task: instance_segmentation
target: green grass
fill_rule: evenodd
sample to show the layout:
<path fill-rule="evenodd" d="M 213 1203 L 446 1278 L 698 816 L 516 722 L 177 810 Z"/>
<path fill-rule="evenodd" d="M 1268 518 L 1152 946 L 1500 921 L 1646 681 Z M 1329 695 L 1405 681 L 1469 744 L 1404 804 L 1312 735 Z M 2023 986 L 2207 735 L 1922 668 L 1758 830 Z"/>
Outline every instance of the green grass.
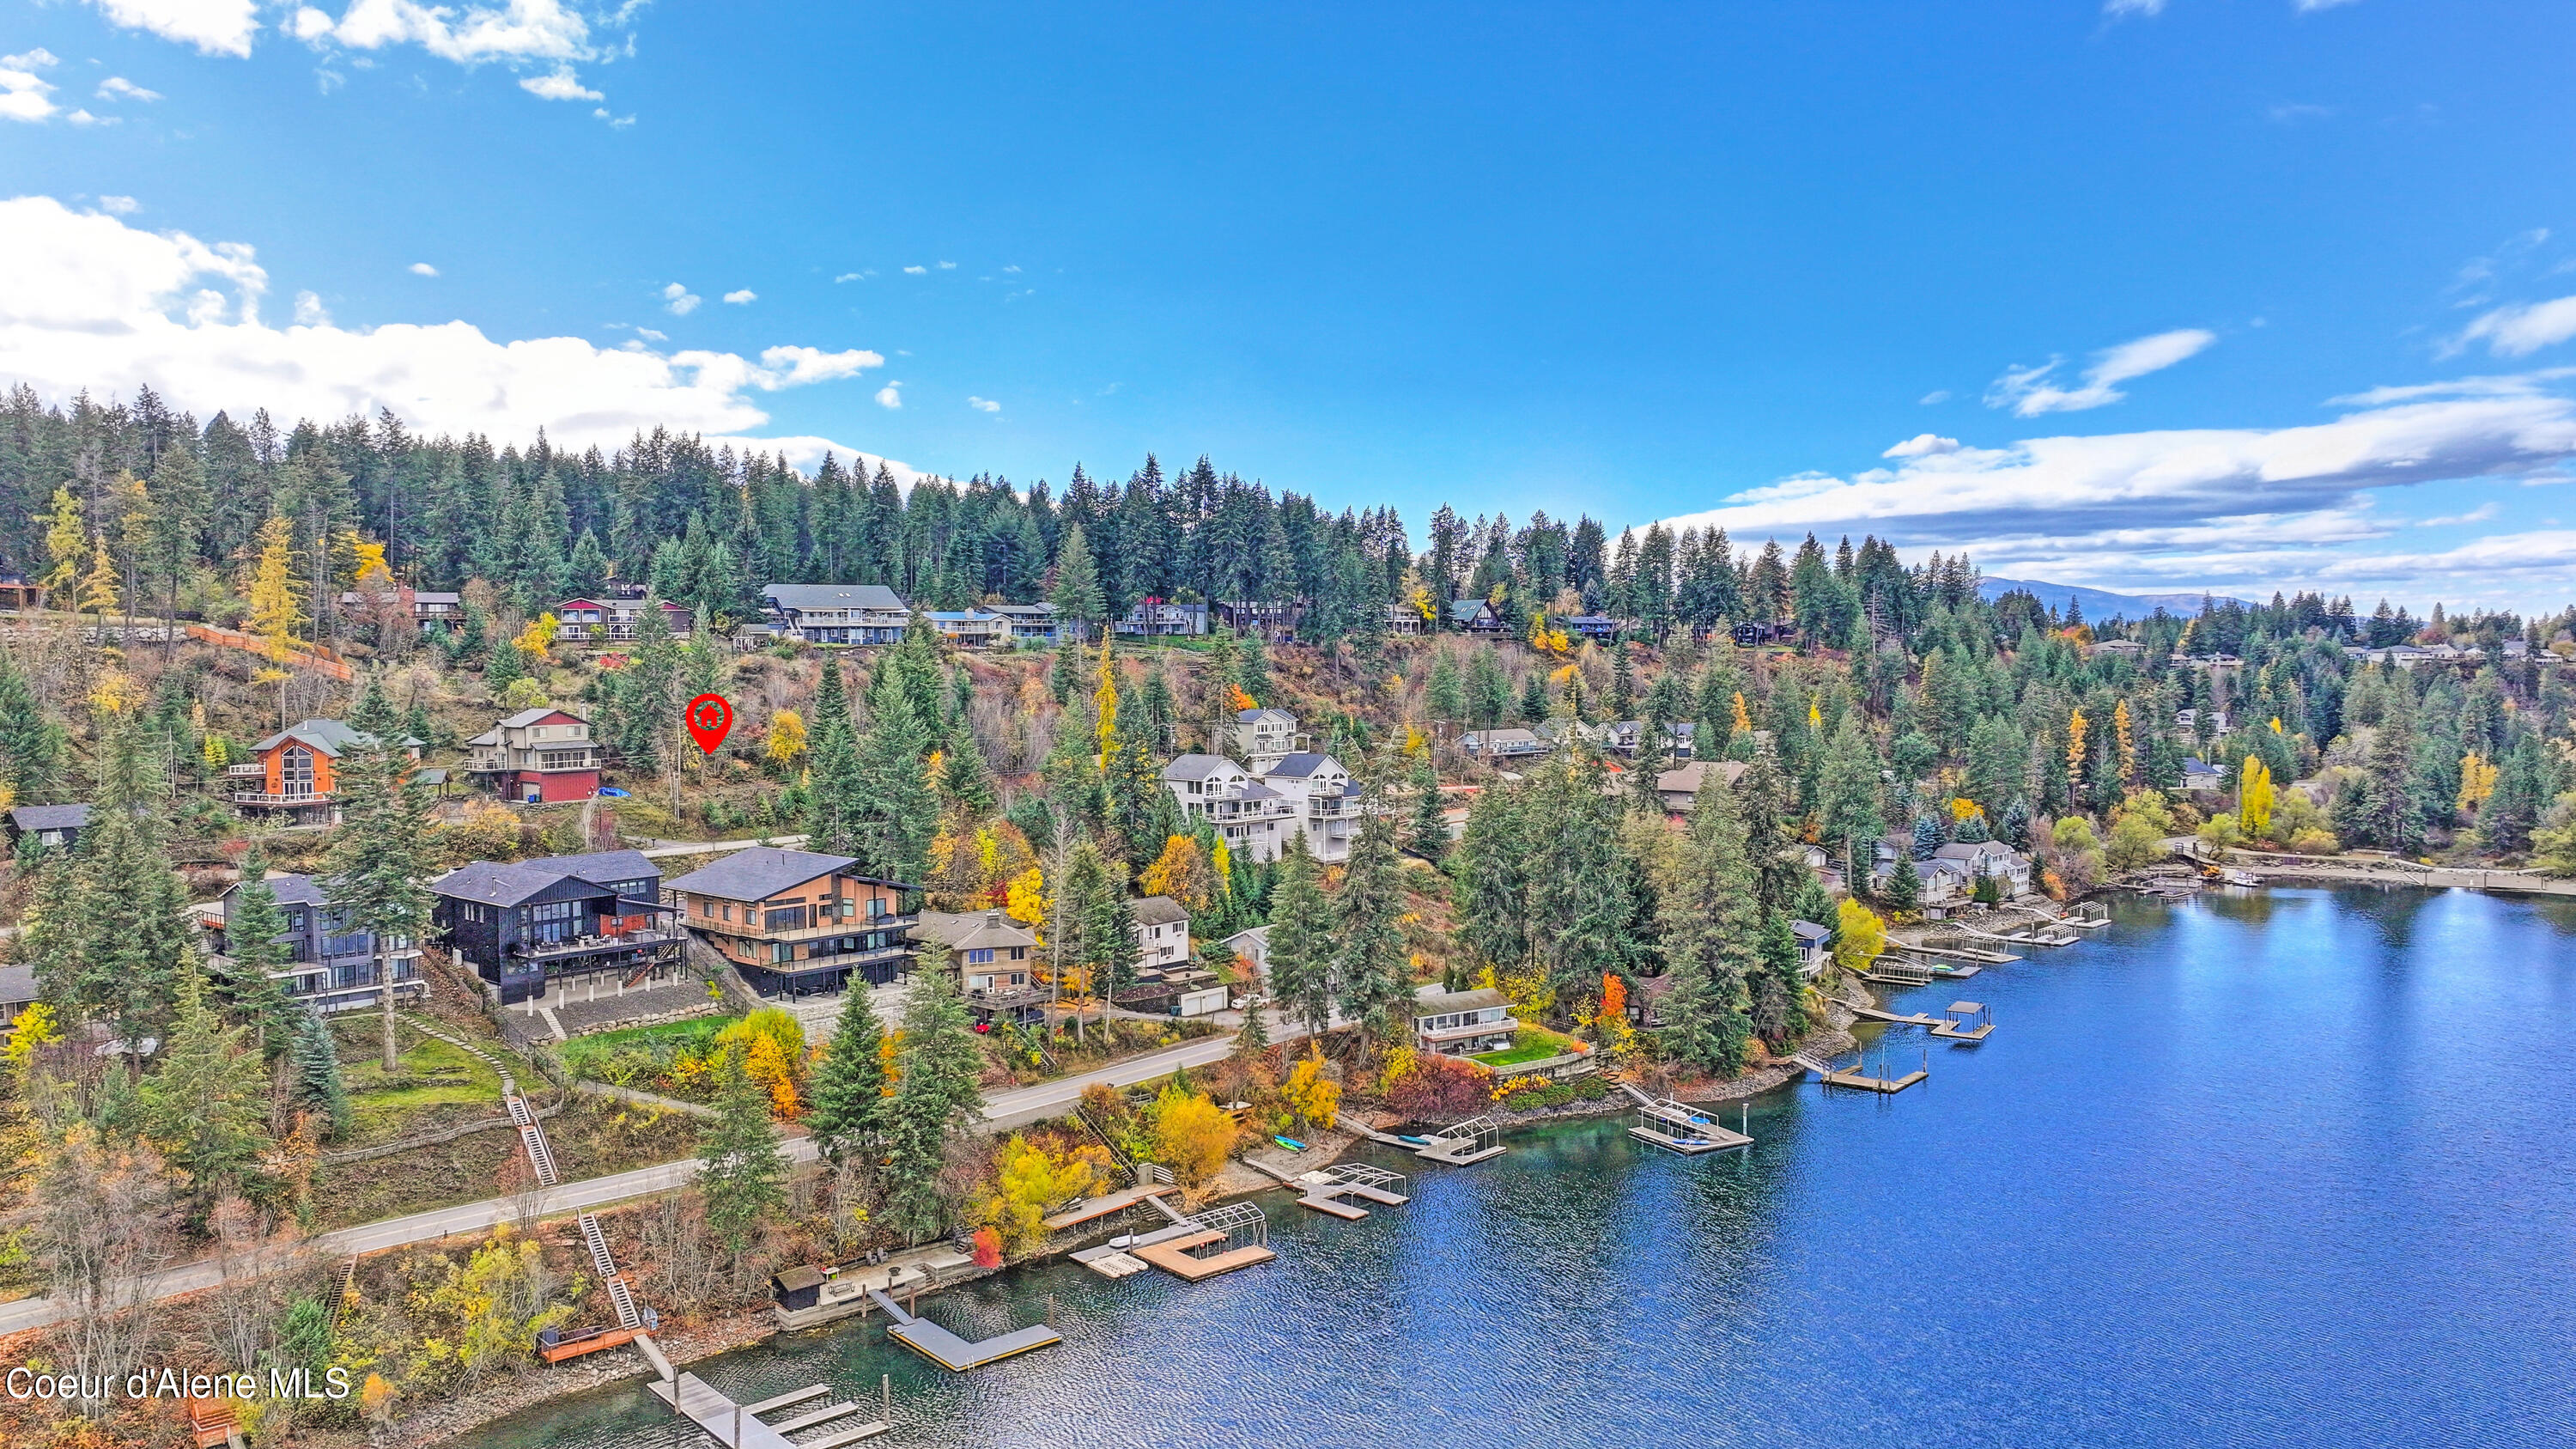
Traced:
<path fill-rule="evenodd" d="M 435 1079 L 377 1091 L 369 1087 L 386 1081 L 377 1029 L 371 1017 L 364 1031 L 344 1033 L 340 1042 L 343 1080 L 351 1095 L 352 1127 L 344 1142 L 356 1145 L 402 1137 L 422 1124 L 425 1116 L 459 1121 L 501 1107 L 500 1075 L 485 1062 L 445 1042 L 424 1036 L 406 1027 L 398 1028 L 399 1076 Z"/>
<path fill-rule="evenodd" d="M 603 1051 L 649 1047 L 667 1038 L 690 1038 L 703 1032 L 711 1035 L 738 1020 L 738 1014 L 692 1018 L 643 1026 L 586 1034 L 576 1040 L 586 1045 L 595 1045 Z"/>
<path fill-rule="evenodd" d="M 1472 1056 L 1470 1060 L 1492 1067 L 1513 1065 L 1565 1054 L 1572 1049 L 1572 1040 L 1541 1029 L 1525 1027 L 1516 1034 L 1514 1045 L 1506 1049 Z"/>

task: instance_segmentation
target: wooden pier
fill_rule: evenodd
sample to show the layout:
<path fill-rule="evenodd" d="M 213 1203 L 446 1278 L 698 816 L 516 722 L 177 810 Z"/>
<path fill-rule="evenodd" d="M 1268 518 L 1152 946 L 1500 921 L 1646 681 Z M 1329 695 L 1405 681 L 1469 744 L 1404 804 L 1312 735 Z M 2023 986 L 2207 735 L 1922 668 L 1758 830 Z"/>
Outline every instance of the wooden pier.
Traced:
<path fill-rule="evenodd" d="M 1633 1138 L 1681 1155 L 1691 1156 L 1752 1146 L 1752 1139 L 1744 1133 L 1727 1129 L 1705 1112 L 1674 1099 L 1655 1099 L 1623 1083 L 1623 1087 L 1638 1103 L 1638 1122 L 1627 1130 Z"/>
<path fill-rule="evenodd" d="M 1171 1185 L 1154 1183 L 1083 1200 L 1062 1212 L 1044 1218 L 1041 1225 L 1049 1231 L 1059 1231 L 1124 1211 L 1149 1198 L 1177 1190 Z"/>
<path fill-rule="evenodd" d="M 1951 1004 L 1947 1009 L 1948 1016 L 1942 1023 L 1931 1028 L 1930 1035 L 1967 1045 L 1979 1044 L 1993 1031 L 1994 1026 L 1987 1007 L 1981 1003 L 1961 1001 Z"/>
<path fill-rule="evenodd" d="M 1877 1008 L 1844 1003 L 1859 1018 L 1890 1024 L 1937 1027 L 1943 1024 L 1943 1019 L 1919 1012 L 1906 1015 L 1900 1015 Z"/>
<path fill-rule="evenodd" d="M 1267 1246 L 1267 1217 L 1256 1205 L 1239 1201 L 1219 1205 L 1163 1231 L 1127 1242 L 1124 1250 L 1133 1257 L 1191 1283 L 1276 1259 L 1276 1253 Z"/>
<path fill-rule="evenodd" d="M 1103 1245 L 1074 1251 L 1070 1256 L 1076 1262 L 1102 1276 L 1115 1280 L 1147 1271 L 1148 1264 L 1115 1247 Z"/>
<path fill-rule="evenodd" d="M 1888 1079 L 1870 1075 L 1860 1069 L 1827 1071 L 1821 1078 L 1825 1085 L 1863 1090 L 1891 1095 L 1929 1079 L 1928 1070 L 1919 1069 L 1900 1078 Z"/>
<path fill-rule="evenodd" d="M 882 1291 L 871 1289 L 870 1296 L 893 1322 L 887 1335 L 951 1372 L 962 1372 L 1061 1341 L 1061 1333 L 1043 1323 L 973 1342 L 927 1320 L 913 1316 Z"/>
<path fill-rule="evenodd" d="M 1409 1137 L 1377 1131 L 1347 1116 L 1337 1115 L 1335 1126 L 1370 1140 L 1407 1151 L 1420 1158 L 1453 1166 L 1471 1165 L 1502 1154 L 1506 1149 L 1500 1141 L 1500 1127 L 1486 1116 L 1444 1127 L 1427 1136 Z"/>
<path fill-rule="evenodd" d="M 830 1386 L 820 1384 L 748 1405 L 739 1404 L 692 1373 L 679 1373 L 675 1381 L 655 1380 L 648 1388 L 728 1449 L 832 1449 L 886 1433 L 890 1424 L 877 1420 L 801 1444 L 787 1437 L 788 1433 L 822 1425 L 861 1412 L 858 1404 L 843 1402 L 773 1425 L 757 1417 L 831 1393 Z"/>

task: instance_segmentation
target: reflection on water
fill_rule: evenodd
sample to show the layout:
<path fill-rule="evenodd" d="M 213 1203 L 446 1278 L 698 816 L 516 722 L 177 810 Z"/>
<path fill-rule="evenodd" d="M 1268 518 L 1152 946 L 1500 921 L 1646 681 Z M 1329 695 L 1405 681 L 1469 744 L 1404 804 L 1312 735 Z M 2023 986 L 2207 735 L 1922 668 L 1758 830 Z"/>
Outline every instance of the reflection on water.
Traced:
<path fill-rule="evenodd" d="M 1281 1261 L 1191 1287 L 1155 1273 L 1110 1283 L 1068 1264 L 1021 1270 L 926 1303 L 931 1317 L 972 1336 L 1046 1319 L 1066 1343 L 965 1376 L 940 1374 L 866 1324 L 730 1355 L 696 1370 L 745 1401 L 824 1380 L 865 1402 L 893 1375 L 896 1446 L 1496 1445 L 2229 1446 L 2561 1445 L 2576 1441 L 2576 1394 L 2562 1356 L 2576 1333 L 2576 1151 L 2565 1111 L 2576 910 L 2451 893 L 2291 890 L 2165 906 L 2123 903 L 2105 937 L 1911 995 L 1935 1009 L 1963 993 L 1993 1005 L 1999 1030 L 1982 1048 L 1934 1047 L 1930 1083 L 1892 1100 L 1793 1088 L 1754 1104 L 1751 1151 L 1686 1161 L 1637 1145 L 1610 1121 L 1524 1133 L 1493 1163 L 1413 1174 L 1414 1203 L 1347 1225 L 1266 1196 Z M 703 1445 L 637 1386 L 542 1407 L 467 1439 L 490 1449 Z M 1895 1029 L 1891 1054 L 1917 1057 L 1920 1033 Z"/>

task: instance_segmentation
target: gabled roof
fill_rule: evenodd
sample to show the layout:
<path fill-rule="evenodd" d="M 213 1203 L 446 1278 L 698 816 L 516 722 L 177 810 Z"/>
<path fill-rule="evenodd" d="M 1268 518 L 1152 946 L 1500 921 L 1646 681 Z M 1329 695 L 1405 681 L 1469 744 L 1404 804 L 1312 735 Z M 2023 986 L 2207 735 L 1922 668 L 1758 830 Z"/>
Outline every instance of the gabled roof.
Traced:
<path fill-rule="evenodd" d="M 1296 716 L 1285 710 L 1272 707 L 1259 707 L 1237 711 L 1237 718 L 1240 723 L 1251 724 L 1260 722 L 1267 719 L 1284 719 L 1293 725 Z"/>
<path fill-rule="evenodd" d="M 431 891 L 442 896 L 484 904 L 508 906 L 522 903 L 568 880 L 603 889 L 616 882 L 658 879 L 658 869 L 637 851 L 629 850 L 505 863 L 474 861 L 431 883 Z"/>
<path fill-rule="evenodd" d="M 1191 753 L 1177 756 L 1161 771 L 1161 778 L 1168 782 L 1202 780 L 1227 772 L 1242 773 L 1242 767 L 1227 757 L 1200 753 Z"/>
<path fill-rule="evenodd" d="M 1972 860 L 1995 855 L 2018 857 L 2019 853 L 2003 842 L 1989 841 L 1944 844 L 1936 848 L 1933 858 L 1940 859 Z"/>
<path fill-rule="evenodd" d="M 10 821 L 21 831 L 36 831 L 86 828 L 89 822 L 90 805 L 85 804 L 27 805 L 14 807 L 8 813 Z"/>
<path fill-rule="evenodd" d="M 1509 1005 L 1509 998 L 1500 990 L 1488 988 L 1463 992 L 1436 993 L 1418 996 L 1412 1012 L 1418 1017 L 1434 1016 Z"/>
<path fill-rule="evenodd" d="M 1034 933 L 997 909 L 974 913 L 953 913 L 924 911 L 911 933 L 918 939 L 938 942 L 956 950 L 1025 948 L 1037 944 Z"/>
<path fill-rule="evenodd" d="M 868 609 L 907 613 L 910 607 L 889 587 L 878 584 L 846 585 L 794 584 L 769 584 L 762 591 L 765 600 L 783 609 L 802 610 L 838 609 Z"/>
<path fill-rule="evenodd" d="M 320 883 L 309 874 L 270 874 L 265 882 L 278 904 L 319 907 L 327 904 L 325 893 Z M 227 890 L 227 895 L 242 888 L 240 882 Z"/>
<path fill-rule="evenodd" d="M 1153 926 L 1186 923 L 1189 919 L 1187 910 L 1169 897 L 1155 895 L 1141 898 L 1133 903 L 1132 915 L 1139 926 Z"/>
<path fill-rule="evenodd" d="M 553 867 L 597 883 L 607 883 L 659 876 L 659 868 L 639 851 L 629 849 L 614 851 L 553 857 L 527 863 Z"/>
<path fill-rule="evenodd" d="M 1338 770 L 1342 768 L 1332 756 L 1318 752 L 1302 751 L 1284 755 L 1261 774 L 1266 778 L 1299 779 L 1312 777 L 1327 770 Z"/>
<path fill-rule="evenodd" d="M 1059 612 L 1059 606 L 1051 602 L 1039 602 L 1030 604 L 998 604 L 987 606 L 990 612 L 1000 616 L 1013 617 L 1033 615 L 1050 618 Z"/>
<path fill-rule="evenodd" d="M 523 710 L 499 722 L 498 729 L 510 729 L 525 728 L 559 715 L 575 723 L 587 723 L 580 716 L 552 706 Z"/>
<path fill-rule="evenodd" d="M 757 901 L 826 874 L 844 873 L 902 889 L 918 889 L 903 883 L 865 875 L 856 870 L 857 858 L 769 847 L 753 847 L 737 852 L 693 873 L 666 883 L 666 888 L 739 901 Z"/>
<path fill-rule="evenodd" d="M 1449 601 L 1446 616 L 1452 620 L 1464 622 L 1473 620 L 1490 611 L 1490 605 L 1483 598 L 1462 598 Z"/>
<path fill-rule="evenodd" d="M 1831 936 L 1833 932 L 1827 927 L 1814 922 L 1803 920 L 1793 920 L 1790 924 L 1794 935 L 1802 941 L 1819 941 Z"/>
<path fill-rule="evenodd" d="M 253 752 L 263 754 L 291 739 L 298 740 L 332 758 L 338 758 L 347 750 L 365 747 L 373 742 L 372 737 L 341 721 L 324 719 L 307 719 L 256 744 Z M 419 747 L 424 741 L 407 736 L 398 743 L 408 747 Z"/>
<path fill-rule="evenodd" d="M 35 979 L 35 974 L 32 966 L 0 966 L 0 1004 L 14 1004 L 35 1001 L 40 994 Z"/>

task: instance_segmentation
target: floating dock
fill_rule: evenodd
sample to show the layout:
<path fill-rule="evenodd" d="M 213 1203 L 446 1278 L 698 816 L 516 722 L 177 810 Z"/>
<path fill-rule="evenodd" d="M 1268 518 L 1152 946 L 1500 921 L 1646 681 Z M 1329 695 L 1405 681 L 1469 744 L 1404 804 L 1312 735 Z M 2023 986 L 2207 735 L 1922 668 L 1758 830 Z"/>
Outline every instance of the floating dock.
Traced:
<path fill-rule="evenodd" d="M 893 1322 L 887 1336 L 915 1350 L 934 1363 L 953 1372 L 962 1372 L 1061 1341 L 1061 1333 L 1043 1324 L 972 1342 L 930 1321 L 913 1316 L 880 1290 L 870 1289 L 869 1296 Z"/>
<path fill-rule="evenodd" d="M 1857 1067 L 1850 1070 L 1827 1070 L 1821 1075 L 1824 1085 L 1871 1091 L 1885 1095 L 1892 1095 L 1929 1079 L 1928 1069 L 1919 1069 L 1902 1077 L 1890 1079 L 1871 1075 Z"/>
<path fill-rule="evenodd" d="M 1073 1252 L 1070 1256 L 1076 1262 L 1096 1273 L 1114 1280 L 1147 1271 L 1149 1265 L 1118 1248 L 1103 1245 Z"/>
<path fill-rule="evenodd" d="M 1276 1259 L 1276 1253 L 1267 1246 L 1267 1218 L 1260 1208 L 1246 1201 L 1221 1204 L 1162 1231 L 1127 1242 L 1123 1250 L 1130 1256 L 1191 1283 Z"/>
<path fill-rule="evenodd" d="M 1844 1003 L 1859 1018 L 1890 1024 L 1937 1027 L 1943 1024 L 1943 1019 L 1919 1012 L 1907 1015 L 1900 1015 L 1876 1008 Z"/>
<path fill-rule="evenodd" d="M 1982 1042 L 1994 1029 L 1987 1007 L 1981 1003 L 1960 1001 L 1952 1003 L 1947 1009 L 1948 1019 L 1930 1029 L 1930 1035 L 1963 1044 L 1972 1045 Z"/>
<path fill-rule="evenodd" d="M 832 1449 L 886 1433 L 890 1424 L 876 1420 L 800 1444 L 786 1437 L 789 1432 L 815 1427 L 859 1412 L 859 1405 L 844 1402 L 773 1425 L 757 1417 L 831 1393 L 829 1385 L 817 1385 L 750 1405 L 741 1405 L 692 1373 L 680 1373 L 675 1382 L 656 1380 L 647 1385 L 655 1394 L 729 1449 Z"/>
<path fill-rule="evenodd" d="M 1706 1112 L 1674 1099 L 1652 1099 L 1630 1087 L 1628 1093 L 1638 1101 L 1638 1122 L 1627 1130 L 1634 1138 L 1688 1157 L 1753 1145 L 1750 1136 L 1725 1128 Z"/>
<path fill-rule="evenodd" d="M 1411 1152 L 1416 1157 L 1453 1166 L 1471 1165 L 1501 1155 L 1506 1149 L 1500 1141 L 1500 1127 L 1490 1117 L 1480 1117 L 1438 1129 L 1428 1136 L 1408 1137 L 1382 1132 L 1338 1115 L 1335 1126 L 1373 1141 Z"/>

